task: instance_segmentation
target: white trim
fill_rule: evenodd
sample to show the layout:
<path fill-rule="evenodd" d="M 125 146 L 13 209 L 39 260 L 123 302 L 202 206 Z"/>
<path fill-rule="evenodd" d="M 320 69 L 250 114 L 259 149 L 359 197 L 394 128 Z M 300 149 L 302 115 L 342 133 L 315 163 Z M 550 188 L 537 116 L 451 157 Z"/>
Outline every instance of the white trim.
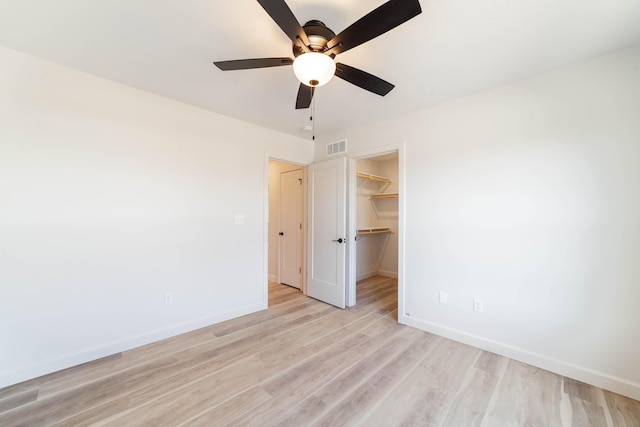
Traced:
<path fill-rule="evenodd" d="M 405 151 L 405 142 L 399 143 L 398 154 L 398 191 L 399 195 L 398 204 L 398 323 L 405 324 L 405 309 L 406 305 L 405 296 L 405 265 L 406 257 L 405 246 L 406 238 L 405 222 L 407 193 L 406 190 L 406 172 L 405 162 L 406 158 Z"/>
<path fill-rule="evenodd" d="M 375 276 L 382 276 L 392 278 L 398 278 L 398 274 L 395 272 L 388 271 L 382 270 L 374 270 L 362 273 L 361 273 L 356 276 L 356 280 L 358 281 L 366 279 Z"/>
<path fill-rule="evenodd" d="M 398 278 L 398 273 L 396 272 L 391 271 L 379 270 L 377 273 L 377 275 L 391 278 Z"/>
<path fill-rule="evenodd" d="M 378 275 L 378 271 L 369 271 L 367 272 L 361 273 L 356 276 L 356 280 L 358 281 L 362 280 Z"/>
<path fill-rule="evenodd" d="M 0 388 L 15 384 L 47 374 L 82 364 L 161 340 L 242 316 L 267 309 L 266 303 L 259 303 L 242 307 L 198 320 L 175 325 L 138 336 L 88 349 L 58 358 L 33 365 L 29 367 L 14 371 L 0 372 Z"/>
<path fill-rule="evenodd" d="M 356 218 L 355 211 L 356 213 L 357 187 L 357 160 L 352 158 L 348 160 L 347 190 L 348 203 L 347 210 L 347 258 L 346 265 L 347 269 L 346 294 L 346 306 L 349 307 L 356 305 L 356 290 L 355 283 L 360 280 L 373 276 L 376 272 L 364 273 L 356 277 L 357 273 L 356 268 L 357 263 Z"/>
<path fill-rule="evenodd" d="M 263 285 L 263 304 L 268 307 L 269 268 L 269 208 L 269 167 L 270 157 L 268 152 L 265 151 L 263 173 L 263 278 L 264 276 Z"/>
<path fill-rule="evenodd" d="M 431 333 L 481 349 L 559 374 L 589 384 L 626 396 L 636 400 L 640 400 L 640 384 L 567 362 L 549 357 L 520 348 L 455 329 L 405 315 L 405 324 L 427 332 Z"/>

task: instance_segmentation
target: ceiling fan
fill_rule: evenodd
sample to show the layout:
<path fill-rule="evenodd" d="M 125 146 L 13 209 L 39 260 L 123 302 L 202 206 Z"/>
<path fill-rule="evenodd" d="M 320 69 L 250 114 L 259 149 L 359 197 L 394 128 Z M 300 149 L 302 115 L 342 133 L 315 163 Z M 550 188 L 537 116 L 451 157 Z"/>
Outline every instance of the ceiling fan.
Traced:
<path fill-rule="evenodd" d="M 213 62 L 219 69 L 225 71 L 293 65 L 295 74 L 301 82 L 296 99 L 296 110 L 310 107 L 315 88 L 327 83 L 334 75 L 365 90 L 384 96 L 394 88 L 393 84 L 366 72 L 338 62 L 334 61 L 335 56 L 364 43 L 398 26 L 421 13 L 421 8 L 418 0 L 390 0 L 355 22 L 337 35 L 322 22 L 317 20 L 312 20 L 301 26 L 284 0 L 256 0 L 291 40 L 295 60 L 288 57 L 247 59 Z"/>

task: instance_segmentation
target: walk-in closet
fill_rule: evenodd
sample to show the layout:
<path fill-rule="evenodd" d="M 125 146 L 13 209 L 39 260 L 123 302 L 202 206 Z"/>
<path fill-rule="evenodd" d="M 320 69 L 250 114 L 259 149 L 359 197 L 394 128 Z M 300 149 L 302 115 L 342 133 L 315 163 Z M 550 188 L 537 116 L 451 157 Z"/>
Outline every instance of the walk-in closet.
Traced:
<path fill-rule="evenodd" d="M 377 275 L 398 278 L 398 159 L 397 152 L 386 155 L 357 160 L 357 200 L 356 205 L 357 251 L 356 273 L 357 281 Z"/>

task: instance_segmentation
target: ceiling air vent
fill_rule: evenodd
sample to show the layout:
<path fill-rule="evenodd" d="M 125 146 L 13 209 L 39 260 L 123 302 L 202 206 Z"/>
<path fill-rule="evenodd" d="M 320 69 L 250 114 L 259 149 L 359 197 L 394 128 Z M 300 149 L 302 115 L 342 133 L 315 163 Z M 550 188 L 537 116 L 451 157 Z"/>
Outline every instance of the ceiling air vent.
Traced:
<path fill-rule="evenodd" d="M 347 149 L 347 141 L 346 139 L 335 142 L 326 144 L 326 156 L 331 156 L 342 153 L 345 153 Z"/>

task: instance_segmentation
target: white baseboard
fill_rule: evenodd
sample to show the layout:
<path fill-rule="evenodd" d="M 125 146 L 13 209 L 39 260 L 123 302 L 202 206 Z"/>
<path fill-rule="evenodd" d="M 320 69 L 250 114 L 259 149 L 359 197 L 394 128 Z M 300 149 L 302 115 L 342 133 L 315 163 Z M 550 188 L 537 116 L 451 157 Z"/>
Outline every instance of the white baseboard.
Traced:
<path fill-rule="evenodd" d="M 370 271 L 358 274 L 356 278 L 357 281 L 363 280 L 374 276 L 381 276 L 393 278 L 398 278 L 398 274 L 399 273 L 395 272 L 380 270 L 372 270 L 374 271 Z"/>
<path fill-rule="evenodd" d="M 0 388 L 2 388 L 54 372 L 72 367 L 157 341 L 168 338 L 228 320 L 259 311 L 267 309 L 267 303 L 264 302 L 243 307 L 198 320 L 175 325 L 163 329 L 150 332 L 146 334 L 116 342 L 70 354 L 57 359 L 46 361 L 29 367 L 14 371 L 0 372 Z"/>
<path fill-rule="evenodd" d="M 370 277 L 376 276 L 378 273 L 378 271 L 370 271 L 362 273 L 361 273 L 357 275 L 356 280 L 358 281 L 366 279 Z"/>
<path fill-rule="evenodd" d="M 405 316 L 404 324 L 450 339 L 534 366 L 583 382 L 626 396 L 636 400 L 640 400 L 640 384 L 621 378 L 563 361 L 552 358 L 520 348 L 474 335 L 466 332 L 423 320 Z"/>
<path fill-rule="evenodd" d="M 396 270 L 396 272 L 381 270 L 380 269 L 377 273 L 378 275 L 391 278 L 398 278 L 398 274 Z"/>

